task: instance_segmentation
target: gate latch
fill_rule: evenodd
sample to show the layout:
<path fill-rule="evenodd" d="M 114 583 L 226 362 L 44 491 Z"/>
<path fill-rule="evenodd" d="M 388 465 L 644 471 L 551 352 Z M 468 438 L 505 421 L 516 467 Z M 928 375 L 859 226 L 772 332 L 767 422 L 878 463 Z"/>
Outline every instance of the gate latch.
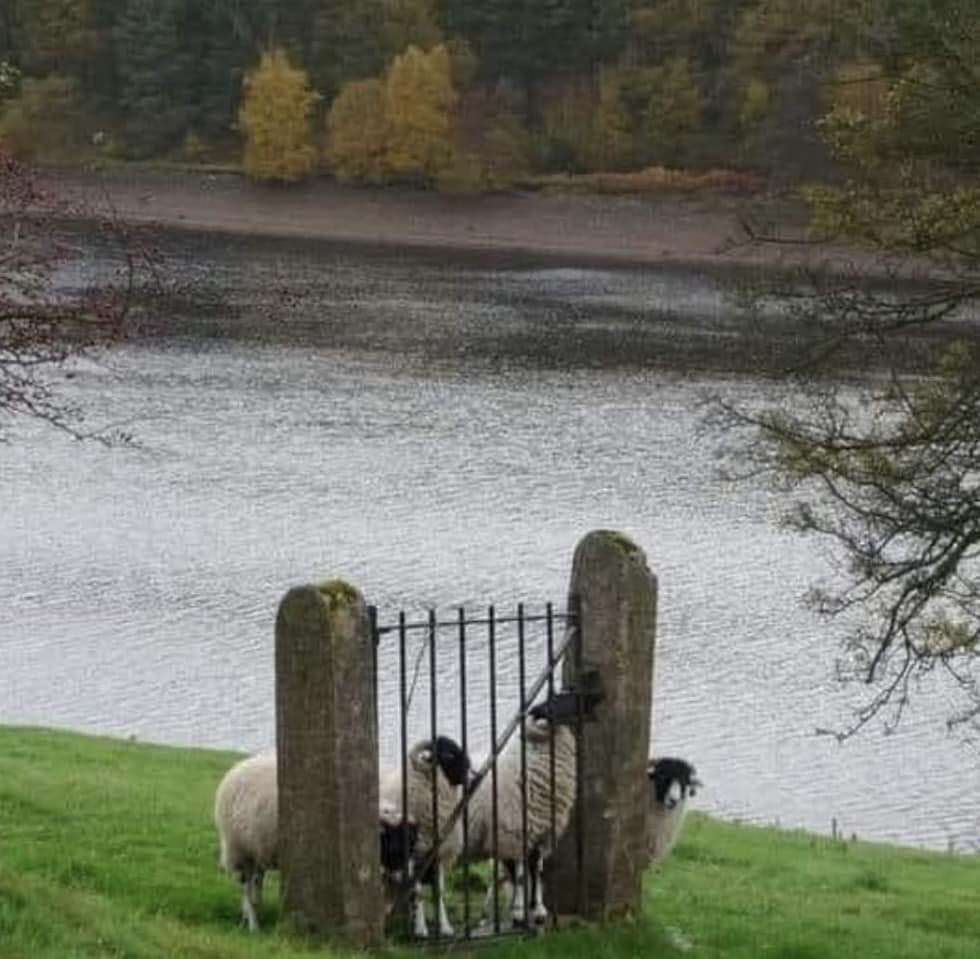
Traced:
<path fill-rule="evenodd" d="M 577 678 L 576 682 L 563 688 L 561 692 L 555 693 L 549 701 L 552 720 L 558 723 L 573 724 L 581 718 L 585 721 L 594 720 L 596 708 L 603 701 L 604 695 L 599 670 L 583 670 Z"/>

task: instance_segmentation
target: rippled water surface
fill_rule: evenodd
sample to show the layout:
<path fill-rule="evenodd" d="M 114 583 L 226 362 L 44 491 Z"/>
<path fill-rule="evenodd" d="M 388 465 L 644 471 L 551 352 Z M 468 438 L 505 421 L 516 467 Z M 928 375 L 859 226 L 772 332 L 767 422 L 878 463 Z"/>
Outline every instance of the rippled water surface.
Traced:
<path fill-rule="evenodd" d="M 323 248 L 188 238 L 169 264 L 197 281 L 192 297 L 174 306 L 167 326 L 66 377 L 64 388 L 100 422 L 125 422 L 139 439 L 139 449 L 106 449 L 22 424 L 0 452 L 0 721 L 60 726 L 176 743 L 258 749 L 273 740 L 272 645 L 275 608 L 287 587 L 337 574 L 355 582 L 386 618 L 405 608 L 563 603 L 575 544 L 585 531 L 603 526 L 625 530 L 644 547 L 661 584 L 654 726 L 655 751 L 692 758 L 707 784 L 701 804 L 724 816 L 828 831 L 833 817 L 848 834 L 940 847 L 980 848 L 980 770 L 975 756 L 942 733 L 942 699 L 923 698 L 894 736 L 870 732 L 842 748 L 813 729 L 846 721 L 849 700 L 832 682 L 835 633 L 799 605 L 805 587 L 829 569 L 815 544 L 778 529 L 781 502 L 763 488 L 725 486 L 716 477 L 718 439 L 703 427 L 700 402 L 712 390 L 749 402 L 776 397 L 765 380 L 673 372 L 669 351 L 692 336 L 722 352 L 731 336 L 719 290 L 706 276 L 559 268 L 511 261 L 340 253 Z M 391 711 L 396 661 L 391 647 L 382 652 L 384 749 L 396 748 Z M 485 683 L 476 667 L 470 679 L 477 745 L 485 738 Z M 502 637 L 502 704 L 512 703 L 516 681 L 512 639 Z M 439 662 L 446 723 L 452 723 L 457 692 L 449 655 Z"/>

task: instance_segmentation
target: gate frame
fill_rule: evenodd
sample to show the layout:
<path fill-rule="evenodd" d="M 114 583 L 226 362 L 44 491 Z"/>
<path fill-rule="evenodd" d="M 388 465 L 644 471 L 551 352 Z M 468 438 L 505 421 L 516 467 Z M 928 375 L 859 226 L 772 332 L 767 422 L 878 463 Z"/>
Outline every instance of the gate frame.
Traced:
<path fill-rule="evenodd" d="M 407 677 L 406 643 L 409 632 L 428 632 L 427 643 L 420 648 L 429 650 L 430 738 L 438 736 L 435 651 L 438 631 L 456 629 L 459 655 L 460 713 L 460 746 L 468 754 L 468 734 L 466 694 L 466 654 L 467 626 L 486 626 L 489 674 L 490 752 L 464 789 L 439 835 L 438 803 L 433 774 L 433 822 L 437 827 L 433 848 L 416 868 L 422 875 L 435 864 L 439 850 L 462 819 L 464 850 L 469 836 L 469 801 L 489 774 L 492 782 L 491 816 L 495 850 L 498 842 L 497 762 L 515 733 L 519 731 L 521 754 L 523 860 L 528 863 L 527 830 L 526 718 L 545 687 L 549 697 L 556 692 L 555 674 L 574 650 L 579 675 L 588 675 L 581 665 L 582 631 L 577 598 L 573 596 L 564 611 L 556 611 L 553 602 L 544 603 L 544 614 L 527 614 L 525 602 L 517 603 L 515 615 L 498 616 L 496 605 L 488 605 L 485 617 L 476 612 L 469 616 L 464 606 L 456 607 L 456 619 L 439 619 L 434 608 L 429 610 L 426 619 L 410 621 L 401 610 L 395 623 L 380 624 L 378 606 L 367 608 L 374 642 L 375 681 L 377 685 L 378 648 L 386 635 L 396 634 L 398 639 L 402 792 L 402 810 L 407 806 L 407 759 L 408 753 L 406 681 Z M 517 625 L 519 706 L 501 732 L 497 729 L 496 630 L 500 625 Z M 478 943 L 535 934 L 532 923 L 502 931 L 499 895 L 499 859 L 491 857 L 492 931 L 477 933 L 471 926 L 469 878 L 472 864 L 464 853 L 461 860 L 465 893 L 463 899 L 463 935 L 448 939 L 435 932 L 435 944 Z M 544 623 L 546 662 L 529 687 L 526 681 L 526 626 Z M 580 696 L 576 733 L 576 798 L 578 802 L 582 779 L 580 727 L 585 720 L 583 700 Z M 554 798 L 556 785 L 554 733 L 552 729 L 550 761 L 550 793 Z M 582 691 L 601 696 L 599 677 L 593 673 Z M 523 871 L 525 913 L 528 909 L 530 879 L 526 867 Z M 564 624 L 565 636 L 555 648 L 555 626 Z M 554 804 L 552 800 L 552 850 L 555 846 L 556 826 Z M 407 905 L 407 887 L 398 898 L 399 907 Z M 438 888 L 434 889 L 434 906 L 438 910 L 440 897 Z M 578 835 L 575 847 L 584 851 L 583 838 Z M 580 692 L 563 684 L 562 692 Z M 571 819 L 565 834 L 579 820 Z M 413 940 L 422 945 L 432 940 Z M 379 700 L 376 684 L 375 701 Z"/>
<path fill-rule="evenodd" d="M 297 931 L 363 948 L 381 944 L 383 930 L 378 857 L 377 797 L 379 761 L 377 745 L 377 639 L 380 628 L 356 588 L 340 580 L 290 589 L 280 604 L 275 624 L 275 671 L 280 863 L 284 920 Z M 521 707 L 502 744 L 493 732 L 491 768 L 496 772 L 496 756 L 519 725 L 525 753 L 527 706 L 546 684 L 554 691 L 553 669 L 561 660 L 563 688 L 586 692 L 594 679 L 609 696 L 596 724 L 578 729 L 576 757 L 576 801 L 570 825 L 580 839 L 572 844 L 567 829 L 549 861 L 549 889 L 558 894 L 549 905 L 552 914 L 574 913 L 585 919 L 609 919 L 638 913 L 642 904 L 643 850 L 649 812 L 646 796 L 646 765 L 650 743 L 658 584 L 641 549 L 619 532 L 599 530 L 585 535 L 575 550 L 566 618 L 575 609 L 578 641 L 575 656 L 567 657 L 568 637 L 557 655 L 549 639 L 547 675 L 535 681 L 530 701 L 525 687 L 523 626 L 519 631 Z M 430 676 L 434 692 L 436 614 L 430 611 Z M 398 619 L 404 680 L 404 635 L 409 625 L 402 614 Z M 437 696 L 433 694 L 430 715 L 433 735 L 437 735 Z M 465 669 L 465 616 L 457 620 Z M 587 776 L 583 774 L 583 756 L 591 757 Z M 553 631 L 554 611 L 550 603 L 547 614 Z M 407 737 L 403 710 L 402 737 Z"/>

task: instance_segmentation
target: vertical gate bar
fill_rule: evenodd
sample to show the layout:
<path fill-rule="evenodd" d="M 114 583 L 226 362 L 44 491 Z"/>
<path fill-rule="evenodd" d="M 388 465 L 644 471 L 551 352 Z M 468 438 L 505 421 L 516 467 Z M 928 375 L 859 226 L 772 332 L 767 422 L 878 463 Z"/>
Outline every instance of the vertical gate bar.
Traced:
<path fill-rule="evenodd" d="M 579 695 L 577 706 L 577 719 L 575 765 L 576 783 L 576 855 L 577 877 L 577 915 L 585 915 L 587 895 L 585 880 L 585 847 L 584 824 L 582 812 L 584 801 L 583 771 L 585 767 L 584 744 L 584 697 Z M 576 677 L 578 685 L 582 687 L 584 667 L 583 653 L 584 645 L 580 598 L 576 595 L 572 599 L 572 608 L 577 632 L 573 651 Z"/>
<path fill-rule="evenodd" d="M 380 729 L 379 720 L 379 707 L 380 697 L 378 694 L 378 662 L 380 638 L 378 630 L 378 612 L 375 605 L 368 606 L 369 626 L 371 632 L 373 663 L 373 672 L 375 691 L 375 725 L 376 729 Z"/>
<path fill-rule="evenodd" d="M 526 717 L 525 634 L 524 604 L 519 602 L 517 609 L 518 648 L 520 720 L 521 799 L 522 857 L 522 874 L 521 878 L 524 907 L 523 921 L 528 925 L 528 825 L 527 792 Z"/>
<path fill-rule="evenodd" d="M 499 834 L 498 805 L 497 754 L 498 750 L 497 737 L 496 666 L 496 643 L 495 612 L 494 605 L 489 605 L 488 613 L 489 689 L 491 752 L 491 815 L 492 837 L 492 874 L 493 926 L 494 934 L 500 934 L 499 893 L 499 864 L 497 855 Z"/>
<path fill-rule="evenodd" d="M 434 856 L 432 869 L 441 878 L 439 867 L 439 845 L 440 841 L 438 787 L 437 724 L 437 686 L 436 675 L 437 671 L 436 654 L 436 614 L 434 609 L 430 609 L 428 616 L 429 648 L 430 658 L 430 695 L 431 763 L 432 845 Z M 441 896 L 440 881 L 432 883 L 433 893 L 433 900 L 436 916 L 434 923 L 436 941 L 442 936 L 438 919 L 441 905 Z"/>
<path fill-rule="evenodd" d="M 551 723 L 549 727 L 549 799 L 550 821 L 550 848 L 552 855 L 557 849 L 556 789 L 555 723 Z M 546 646 L 548 670 L 548 695 L 550 700 L 554 695 L 554 621 L 553 606 L 550 601 L 546 606 Z M 538 887 L 538 896 L 541 896 L 541 891 Z"/>
<path fill-rule="evenodd" d="M 469 756 L 467 725 L 466 625 L 464 608 L 460 607 L 458 611 L 460 688 L 461 745 L 464 755 Z M 462 867 L 464 891 L 463 910 L 464 938 L 470 939 L 470 881 L 469 858 L 467 852 L 469 836 L 468 776 L 463 788 L 464 801 L 462 817 L 463 857 Z"/>
<path fill-rule="evenodd" d="M 409 878 L 411 870 L 411 862 L 414 851 L 409 848 L 409 837 L 407 812 L 408 800 L 407 795 L 408 789 L 407 776 L 408 754 L 408 714 L 409 708 L 407 678 L 406 647 L 407 639 L 406 616 L 405 611 L 400 611 L 398 623 L 399 647 L 399 674 L 401 717 L 401 807 L 402 843 L 404 852 L 403 875 L 403 887 L 400 900 L 404 905 L 408 905 L 406 893 L 411 889 Z"/>

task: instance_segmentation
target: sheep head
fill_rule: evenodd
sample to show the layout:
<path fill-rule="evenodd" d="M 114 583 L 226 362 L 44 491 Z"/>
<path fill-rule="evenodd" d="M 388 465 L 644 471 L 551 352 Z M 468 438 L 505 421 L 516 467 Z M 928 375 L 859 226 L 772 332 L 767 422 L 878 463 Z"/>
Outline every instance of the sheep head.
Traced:
<path fill-rule="evenodd" d="M 382 821 L 380 825 L 380 856 L 384 879 L 394 884 L 401 884 L 412 877 L 414 852 L 418 839 L 418 824 L 403 820 L 397 823 Z"/>
<path fill-rule="evenodd" d="M 420 769 L 431 769 L 434 760 L 452 787 L 466 785 L 471 773 L 471 764 L 467 754 L 457 742 L 449 737 L 440 735 L 433 741 L 425 741 L 413 749 L 413 760 Z"/>
<path fill-rule="evenodd" d="M 702 788 L 702 783 L 697 777 L 695 768 L 683 759 L 668 757 L 649 760 L 647 768 L 647 774 L 653 796 L 656 801 L 668 809 L 673 809 L 687 798 L 695 796 L 698 788 Z"/>

